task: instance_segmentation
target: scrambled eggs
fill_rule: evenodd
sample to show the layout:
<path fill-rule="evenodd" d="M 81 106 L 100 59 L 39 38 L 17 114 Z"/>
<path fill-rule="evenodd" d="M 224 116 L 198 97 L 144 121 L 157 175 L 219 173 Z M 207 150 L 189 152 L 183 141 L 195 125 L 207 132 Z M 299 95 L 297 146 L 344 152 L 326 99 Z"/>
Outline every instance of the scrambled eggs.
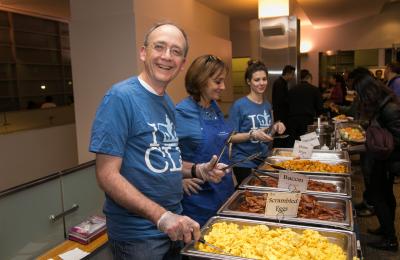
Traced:
<path fill-rule="evenodd" d="M 220 222 L 212 225 L 212 230 L 204 237 L 205 241 L 214 245 L 233 255 L 247 258 L 271 260 L 340 260 L 347 260 L 347 255 L 339 246 L 330 242 L 316 231 L 310 230 L 304 230 L 301 235 L 288 228 L 269 229 L 266 225 L 244 226 L 241 228 L 236 224 L 232 223 Z M 197 247 L 201 251 L 216 253 L 220 253 L 214 249 L 203 244 L 198 243 Z"/>

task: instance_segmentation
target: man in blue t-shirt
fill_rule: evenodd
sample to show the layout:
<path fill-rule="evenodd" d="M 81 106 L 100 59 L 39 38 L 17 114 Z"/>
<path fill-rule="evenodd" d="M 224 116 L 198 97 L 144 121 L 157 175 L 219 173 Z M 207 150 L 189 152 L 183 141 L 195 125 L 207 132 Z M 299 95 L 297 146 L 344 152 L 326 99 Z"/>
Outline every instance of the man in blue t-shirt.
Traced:
<path fill-rule="evenodd" d="M 183 30 L 170 23 L 156 24 L 146 35 L 144 45 L 140 51 L 140 58 L 144 63 L 144 69 L 138 77 L 132 77 L 116 84 L 106 93 L 96 114 L 92 129 L 90 151 L 96 153 L 96 173 L 99 185 L 106 193 L 104 212 L 106 216 L 109 240 L 113 254 L 115 259 L 180 259 L 179 253 L 182 241 L 187 243 L 200 237 L 199 224 L 188 217 L 179 215 L 182 211 L 181 203 L 182 195 L 182 177 L 189 177 L 193 175 L 206 181 L 218 182 L 225 175 L 221 169 L 224 165 L 219 164 L 214 168 L 216 156 L 210 162 L 200 165 L 194 172 L 182 162 L 175 126 L 174 104 L 165 92 L 167 85 L 175 78 L 185 62 L 188 49 L 187 37 Z"/>

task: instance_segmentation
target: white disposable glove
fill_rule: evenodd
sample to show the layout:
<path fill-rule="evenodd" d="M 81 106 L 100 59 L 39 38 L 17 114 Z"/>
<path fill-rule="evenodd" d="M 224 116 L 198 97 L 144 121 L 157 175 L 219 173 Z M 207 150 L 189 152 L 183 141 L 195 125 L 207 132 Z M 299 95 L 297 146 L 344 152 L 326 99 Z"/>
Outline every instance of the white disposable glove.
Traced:
<path fill-rule="evenodd" d="M 254 130 L 251 130 L 250 134 L 250 138 L 251 140 L 255 140 L 263 142 L 269 142 L 273 140 L 273 138 L 265 132 L 265 129 L 258 129 Z"/>
<path fill-rule="evenodd" d="M 199 190 L 201 190 L 203 189 L 199 186 L 204 183 L 204 181 L 198 178 L 186 178 L 182 180 L 183 184 L 183 189 L 186 194 L 190 196 L 192 193 L 196 193 L 197 194 Z"/>
<path fill-rule="evenodd" d="M 167 211 L 161 216 L 157 222 L 157 228 L 161 231 L 167 234 L 172 241 L 182 240 L 186 243 L 192 242 L 193 238 L 196 242 L 200 237 L 200 225 L 189 217 L 175 214 L 169 211 Z"/>
<path fill-rule="evenodd" d="M 228 165 L 221 163 L 217 163 L 216 165 L 217 157 L 215 154 L 208 163 L 203 163 L 198 166 L 201 179 L 204 181 L 208 181 L 210 182 L 217 183 L 221 181 L 221 180 L 229 170 L 229 169 L 224 171 L 223 168 L 227 166 Z"/>

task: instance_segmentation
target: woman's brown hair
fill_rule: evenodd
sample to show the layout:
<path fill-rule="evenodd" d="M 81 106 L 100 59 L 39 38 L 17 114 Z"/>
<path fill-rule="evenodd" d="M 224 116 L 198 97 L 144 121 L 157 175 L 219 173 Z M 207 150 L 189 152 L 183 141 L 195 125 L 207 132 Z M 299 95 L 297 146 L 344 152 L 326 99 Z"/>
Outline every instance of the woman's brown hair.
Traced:
<path fill-rule="evenodd" d="M 186 74 L 185 79 L 185 87 L 188 94 L 197 102 L 199 102 L 202 90 L 207 86 L 207 80 L 215 75 L 219 75 L 223 73 L 227 73 L 229 69 L 225 63 L 219 58 L 213 55 L 204 55 L 195 59 L 190 66 Z"/>

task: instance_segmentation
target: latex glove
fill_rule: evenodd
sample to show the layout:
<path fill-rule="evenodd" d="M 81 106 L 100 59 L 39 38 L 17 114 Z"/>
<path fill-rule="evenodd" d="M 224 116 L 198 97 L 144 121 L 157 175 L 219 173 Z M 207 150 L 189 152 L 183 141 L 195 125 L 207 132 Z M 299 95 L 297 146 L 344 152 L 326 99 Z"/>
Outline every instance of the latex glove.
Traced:
<path fill-rule="evenodd" d="M 276 133 L 277 132 L 278 134 L 282 134 L 284 133 L 286 129 L 285 125 L 281 122 L 276 122 L 273 126 L 273 127 Z"/>
<path fill-rule="evenodd" d="M 201 190 L 203 189 L 199 186 L 204 183 L 204 181 L 198 178 L 186 178 L 182 180 L 183 184 L 183 189 L 186 194 L 190 196 L 192 193 L 196 193 L 197 194 L 199 190 Z"/>
<path fill-rule="evenodd" d="M 157 228 L 161 231 L 167 234 L 172 241 L 182 240 L 186 243 L 190 243 L 193 239 L 197 242 L 200 237 L 200 225 L 189 217 L 175 214 L 169 211 L 167 211 L 161 216 L 157 222 Z"/>
<path fill-rule="evenodd" d="M 226 164 L 220 163 L 216 164 L 217 158 L 215 154 L 208 163 L 203 163 L 198 166 L 199 168 L 199 172 L 202 180 L 211 182 L 216 183 L 220 182 L 223 177 L 224 177 L 226 173 L 230 171 L 229 169 L 225 170 L 225 171 L 221 169 L 227 166 Z"/>
<path fill-rule="evenodd" d="M 255 140 L 263 142 L 269 142 L 273 140 L 273 138 L 265 132 L 267 130 L 263 129 L 256 129 L 251 131 L 250 138 L 253 140 Z"/>

